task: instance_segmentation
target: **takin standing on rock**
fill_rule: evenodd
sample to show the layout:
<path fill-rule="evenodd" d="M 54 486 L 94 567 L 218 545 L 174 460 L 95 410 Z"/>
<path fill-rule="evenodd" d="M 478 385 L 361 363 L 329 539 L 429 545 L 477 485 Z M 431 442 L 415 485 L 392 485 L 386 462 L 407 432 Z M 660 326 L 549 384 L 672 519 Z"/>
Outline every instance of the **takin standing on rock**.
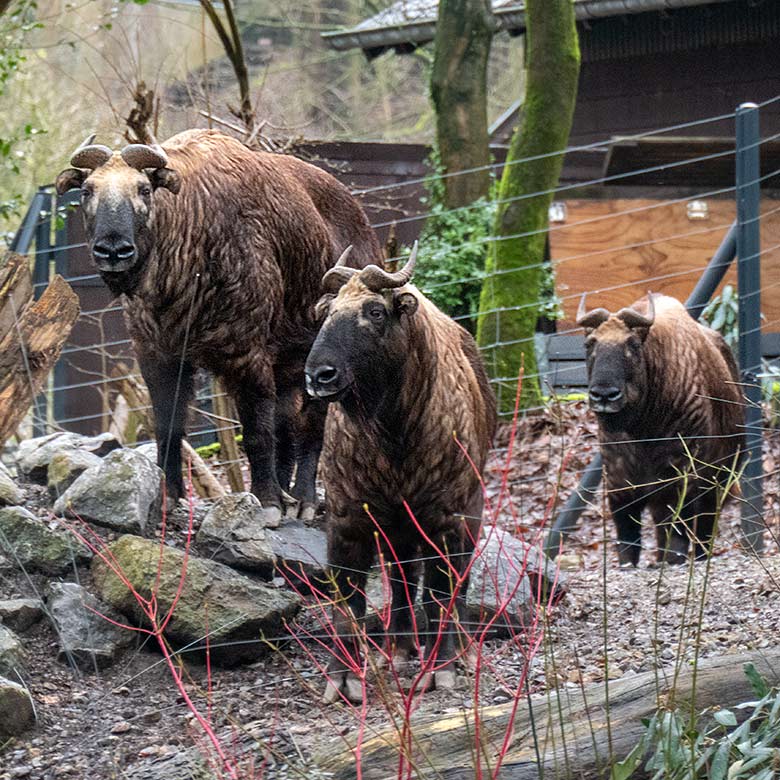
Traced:
<path fill-rule="evenodd" d="M 614 314 L 601 307 L 586 313 L 583 295 L 576 323 L 585 329 L 590 408 L 596 413 L 610 508 L 617 530 L 620 565 L 638 565 L 641 548 L 641 514 L 645 507 L 649 508 L 656 526 L 659 562 L 682 563 L 686 558 L 691 540 L 697 557 L 704 557 L 709 551 L 719 504 L 730 487 L 744 451 L 744 403 L 738 371 L 730 349 L 720 334 L 694 321 L 680 302 L 668 296 L 651 294 Z"/>
<path fill-rule="evenodd" d="M 301 432 L 294 493 L 304 514 L 313 514 L 315 480 L 326 407 L 312 402 L 298 412 L 304 397 L 303 372 L 305 358 L 317 332 L 314 311 L 322 276 L 348 244 L 354 247 L 353 261 L 359 268 L 377 256 L 379 246 L 361 207 L 341 184 L 320 169 L 290 156 L 252 151 L 233 138 L 211 130 L 188 130 L 173 137 L 161 147 L 131 144 L 119 152 L 87 142 L 71 157 L 72 166 L 57 177 L 57 192 L 79 187 L 89 249 L 104 282 L 116 296 L 123 295 L 126 320 L 154 408 L 159 464 L 165 473 L 169 497 L 183 496 L 181 445 L 195 369 L 202 366 L 221 378 L 236 404 L 251 472 L 251 490 L 265 507 L 280 509 L 295 463 L 295 431 Z"/>
<path fill-rule="evenodd" d="M 328 558 L 336 596 L 349 610 L 334 609 L 334 623 L 338 635 L 324 697 L 333 702 L 342 694 L 355 702 L 362 698 L 361 684 L 337 657 L 341 647 L 351 647 L 352 618 L 361 619 L 366 611 L 365 589 L 367 574 L 377 554 L 377 532 L 384 560 L 393 563 L 391 628 L 394 663 L 405 664 L 414 648 L 412 605 L 415 601 L 419 560 L 424 560 L 424 603 L 427 620 L 426 660 L 433 677 L 426 682 L 442 689 L 454 687 L 455 636 L 453 626 L 441 613 L 453 591 L 453 570 L 462 573 L 468 565 L 479 531 L 484 500 L 479 476 L 496 426 L 496 404 L 472 335 L 440 311 L 410 284 L 416 257 L 416 246 L 403 269 L 391 274 L 374 265 L 359 271 L 339 264 L 325 274 L 318 312 L 325 319 L 306 363 L 306 382 L 309 395 L 330 402 L 320 469 L 328 511 Z M 457 596 L 465 595 L 465 581 Z M 414 525 L 411 513 L 424 533 Z"/>

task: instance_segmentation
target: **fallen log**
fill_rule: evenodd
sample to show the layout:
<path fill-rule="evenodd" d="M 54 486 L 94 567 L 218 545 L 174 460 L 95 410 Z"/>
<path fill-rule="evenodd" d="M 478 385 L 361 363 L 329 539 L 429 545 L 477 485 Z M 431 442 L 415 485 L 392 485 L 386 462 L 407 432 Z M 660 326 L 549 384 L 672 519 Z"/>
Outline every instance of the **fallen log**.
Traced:
<path fill-rule="evenodd" d="M 751 662 L 772 687 L 780 684 L 780 650 L 714 657 L 700 662 L 695 674 L 686 666 L 675 678 L 673 671 L 650 672 L 576 690 L 570 689 L 520 700 L 511 729 L 512 703 L 481 708 L 480 717 L 480 738 L 477 750 L 473 710 L 433 719 L 413 718 L 412 763 L 415 780 L 474 780 L 477 754 L 481 758 L 482 776 L 508 780 L 592 780 L 609 777 L 612 764 L 625 758 L 640 741 L 645 729 L 642 720 L 650 718 L 659 709 L 677 709 L 685 715 L 715 707 L 729 708 L 755 697 L 743 667 Z M 397 776 L 401 751 L 398 730 L 386 731 L 363 741 L 360 751 L 363 780 L 387 780 Z M 318 754 L 315 763 L 335 780 L 351 780 L 358 777 L 353 749 L 345 749 L 343 743 Z M 494 775 L 508 729 L 511 735 L 498 772 Z"/>
<path fill-rule="evenodd" d="M 0 446 L 10 437 L 26 415 L 35 397 L 39 393 L 65 342 L 80 312 L 78 297 L 60 275 L 55 276 L 39 300 L 30 303 L 31 289 L 27 259 L 13 254 L 3 266 L 0 282 L 0 321 L 7 330 L 0 334 Z"/>

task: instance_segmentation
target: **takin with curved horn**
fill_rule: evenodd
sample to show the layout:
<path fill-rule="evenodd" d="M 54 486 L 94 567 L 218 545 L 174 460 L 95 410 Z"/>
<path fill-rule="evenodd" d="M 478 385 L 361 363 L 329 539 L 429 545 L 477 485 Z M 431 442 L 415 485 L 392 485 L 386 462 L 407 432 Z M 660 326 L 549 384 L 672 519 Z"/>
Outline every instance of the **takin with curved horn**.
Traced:
<path fill-rule="evenodd" d="M 58 192 L 80 186 L 88 245 L 100 275 L 114 294 L 122 296 L 132 342 L 153 402 L 159 463 L 165 472 L 169 497 L 183 496 L 181 446 L 196 368 L 203 367 L 222 379 L 229 394 L 235 399 L 250 467 L 252 491 L 273 514 L 279 511 L 297 465 L 293 494 L 303 517 L 313 516 L 316 499 L 314 485 L 326 407 L 305 398 L 303 365 L 318 328 L 313 314 L 323 274 L 348 245 L 353 245 L 352 260 L 360 269 L 379 255 L 379 245 L 360 205 L 338 181 L 320 169 L 290 156 L 251 151 L 238 141 L 216 131 L 192 130 L 173 137 L 162 146 L 130 145 L 120 153 L 91 158 L 92 170 L 69 169 L 57 178 Z"/>
<path fill-rule="evenodd" d="M 424 606 L 427 617 L 427 659 L 435 650 L 433 685 L 444 689 L 454 687 L 455 641 L 451 622 L 442 619 L 440 607 L 453 592 L 452 571 L 464 572 L 479 534 L 483 497 L 479 478 L 496 425 L 496 405 L 479 353 L 471 335 L 439 310 L 410 284 L 416 258 L 416 246 L 403 269 L 390 275 L 372 265 L 351 275 L 336 294 L 326 294 L 320 304 L 325 319 L 306 362 L 307 389 L 313 397 L 331 402 L 327 417 L 321 469 L 328 512 L 328 556 L 337 598 L 343 597 L 350 609 L 334 608 L 337 637 L 325 695 L 326 701 L 361 698 L 361 686 L 338 660 L 349 646 L 350 610 L 358 620 L 365 611 L 365 580 L 377 553 L 376 521 L 381 526 L 380 543 L 385 560 L 397 566 L 388 576 L 392 585 L 391 630 L 397 664 L 406 662 L 414 644 L 412 611 L 419 571 L 415 561 L 424 560 Z M 423 530 L 422 534 L 409 517 L 404 500 Z M 445 551 L 446 563 L 436 550 Z"/>
<path fill-rule="evenodd" d="M 580 321 L 586 329 L 586 349 L 590 408 L 596 413 L 608 501 L 617 531 L 619 563 L 636 566 L 641 552 L 641 515 L 648 508 L 656 525 L 658 559 L 677 564 L 685 560 L 692 544 L 697 558 L 706 555 L 711 546 L 717 510 L 734 477 L 744 451 L 744 400 L 740 388 L 740 377 L 730 348 L 718 333 L 694 321 L 680 302 L 664 295 L 650 295 L 613 315 L 601 308 L 584 316 Z"/>

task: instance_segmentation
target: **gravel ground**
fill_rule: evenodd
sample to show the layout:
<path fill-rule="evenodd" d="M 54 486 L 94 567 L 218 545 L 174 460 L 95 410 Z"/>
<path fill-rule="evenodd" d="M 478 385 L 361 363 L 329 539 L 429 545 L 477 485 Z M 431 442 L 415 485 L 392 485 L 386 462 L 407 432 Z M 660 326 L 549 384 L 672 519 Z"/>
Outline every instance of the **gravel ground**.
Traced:
<path fill-rule="evenodd" d="M 602 520 L 601 504 L 584 514 L 578 531 L 568 540 L 560 562 L 567 575 L 567 593 L 546 615 L 546 630 L 529 676 L 532 691 L 555 685 L 572 686 L 635 674 L 655 668 L 671 671 L 679 660 L 776 646 L 780 625 L 780 512 L 777 465 L 780 460 L 780 436 L 768 431 L 765 460 L 766 480 L 767 553 L 759 559 L 740 550 L 738 505 L 726 508 L 712 561 L 674 568 L 655 567 L 653 529 L 646 529 L 642 562 L 637 570 L 619 569 L 612 545 L 612 524 Z M 22 637 L 29 658 L 25 682 L 35 699 L 38 725 L 22 738 L 0 746 L 0 779 L 109 778 L 181 778 L 219 776 L 186 767 L 194 747 L 206 753 L 202 733 L 174 686 L 158 652 L 139 643 L 114 667 L 90 675 L 56 662 L 55 635 L 45 620 Z M 341 705 L 327 708 L 318 701 L 322 682 L 305 650 L 289 638 L 280 642 L 279 651 L 250 666 L 211 672 L 211 722 L 223 736 L 230 755 L 242 757 L 243 777 L 319 777 L 309 762 L 317 751 L 357 732 L 360 712 Z M 491 518 L 530 541 L 540 541 L 558 499 L 565 500 L 594 450 L 594 425 L 580 404 L 570 404 L 520 423 L 511 459 L 506 459 L 507 430 L 503 431 L 486 473 Z M 485 646 L 479 701 L 487 704 L 507 701 L 526 667 L 527 636 L 511 640 L 491 639 Z M 416 699 L 417 710 L 435 716 L 473 705 L 474 679 L 471 673 L 462 675 L 456 692 L 427 694 Z M 0 561 L 0 597 L 33 596 L 45 586 L 45 579 L 19 572 Z M 367 735 L 383 729 L 388 724 L 388 710 L 400 705 L 401 695 L 374 696 L 364 715 Z M 187 688 L 205 708 L 206 668 L 182 658 Z M 314 612 L 303 618 L 298 634 L 318 631 Z M 326 657 L 311 641 L 303 642 L 321 663 Z M 89 585 L 89 572 L 80 570 L 79 577 Z"/>

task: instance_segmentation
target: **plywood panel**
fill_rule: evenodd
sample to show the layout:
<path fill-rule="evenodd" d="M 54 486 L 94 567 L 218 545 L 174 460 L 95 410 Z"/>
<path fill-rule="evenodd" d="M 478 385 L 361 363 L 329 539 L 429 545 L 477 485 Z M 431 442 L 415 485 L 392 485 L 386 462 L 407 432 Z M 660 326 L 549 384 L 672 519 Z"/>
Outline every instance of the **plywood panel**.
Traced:
<path fill-rule="evenodd" d="M 561 328 L 571 327 L 582 292 L 588 292 L 588 306 L 605 306 L 612 311 L 628 305 L 649 291 L 660 292 L 685 300 L 735 217 L 735 202 L 731 200 L 708 200 L 709 218 L 705 220 L 688 220 L 685 202 L 622 199 L 602 201 L 568 200 L 566 223 L 552 225 L 550 234 L 552 259 L 555 264 L 557 289 L 563 300 L 564 318 Z M 780 201 L 765 199 L 762 203 L 762 302 L 765 332 L 780 331 Z M 736 284 L 736 266 L 726 276 L 727 283 Z"/>

